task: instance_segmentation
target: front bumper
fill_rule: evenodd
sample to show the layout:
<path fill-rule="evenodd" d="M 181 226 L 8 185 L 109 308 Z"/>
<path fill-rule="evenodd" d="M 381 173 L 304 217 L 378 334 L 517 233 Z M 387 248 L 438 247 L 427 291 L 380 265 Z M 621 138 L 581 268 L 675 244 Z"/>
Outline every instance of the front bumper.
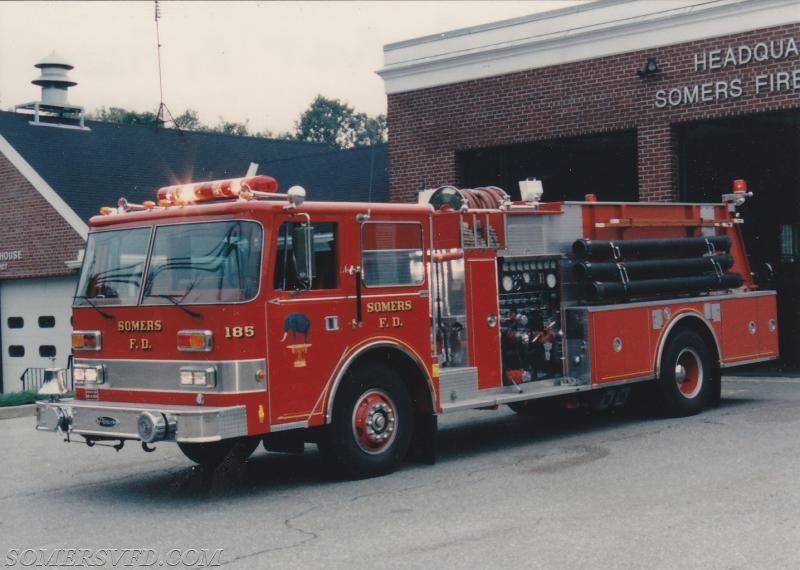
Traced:
<path fill-rule="evenodd" d="M 88 401 L 67 399 L 56 402 L 39 402 L 36 406 L 36 429 L 42 431 L 53 431 L 84 436 L 89 439 L 140 440 L 148 442 L 170 441 L 198 443 L 218 441 L 247 435 L 246 406 L 218 407 L 175 406 L 149 406 L 140 404 Z M 141 426 L 141 422 L 153 424 L 154 430 L 148 432 L 147 425 Z"/>

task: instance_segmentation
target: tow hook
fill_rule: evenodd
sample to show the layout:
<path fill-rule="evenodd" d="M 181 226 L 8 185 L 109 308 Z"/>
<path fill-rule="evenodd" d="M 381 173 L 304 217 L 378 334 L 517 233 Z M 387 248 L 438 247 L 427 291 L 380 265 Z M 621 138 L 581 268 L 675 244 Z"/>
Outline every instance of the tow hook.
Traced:
<path fill-rule="evenodd" d="M 156 447 L 150 447 L 145 441 L 141 442 L 141 446 L 143 450 L 144 451 L 148 453 L 154 452 L 156 449 Z"/>

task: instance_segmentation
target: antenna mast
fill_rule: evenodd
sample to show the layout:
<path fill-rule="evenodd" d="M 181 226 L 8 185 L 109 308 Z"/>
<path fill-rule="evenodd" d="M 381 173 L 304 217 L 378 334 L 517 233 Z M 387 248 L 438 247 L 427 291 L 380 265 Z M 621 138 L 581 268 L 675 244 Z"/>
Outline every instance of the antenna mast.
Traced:
<path fill-rule="evenodd" d="M 156 129 L 164 125 L 168 122 L 172 123 L 175 129 L 182 133 L 167 105 L 165 104 L 163 94 L 162 68 L 161 63 L 161 49 L 159 23 L 160 15 L 160 11 L 159 0 L 154 0 L 155 4 L 155 19 L 157 43 L 157 52 L 159 80 L 160 102 L 156 118 Z"/>

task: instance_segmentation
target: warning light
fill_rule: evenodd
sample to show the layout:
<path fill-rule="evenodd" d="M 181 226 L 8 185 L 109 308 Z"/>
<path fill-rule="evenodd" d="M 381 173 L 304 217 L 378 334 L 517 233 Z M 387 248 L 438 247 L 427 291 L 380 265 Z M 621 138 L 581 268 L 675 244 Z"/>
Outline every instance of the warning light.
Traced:
<path fill-rule="evenodd" d="M 738 179 L 733 181 L 733 193 L 742 193 L 747 192 L 747 182 L 742 179 Z"/>
<path fill-rule="evenodd" d="M 222 199 L 239 198 L 242 192 L 246 192 L 250 195 L 260 192 L 267 193 L 274 193 L 278 186 L 277 181 L 272 177 L 260 175 L 252 177 L 221 180 L 163 187 L 158 190 L 157 195 L 159 205 L 165 204 L 170 205 L 186 205 L 201 202 Z"/>
<path fill-rule="evenodd" d="M 102 345 L 101 340 L 101 333 L 98 331 L 73 331 L 71 337 L 71 346 L 73 350 L 99 351 Z"/>
<path fill-rule="evenodd" d="M 181 351 L 202 351 L 209 352 L 213 347 L 213 332 L 205 330 L 183 330 L 178 332 L 177 337 L 177 349 Z"/>

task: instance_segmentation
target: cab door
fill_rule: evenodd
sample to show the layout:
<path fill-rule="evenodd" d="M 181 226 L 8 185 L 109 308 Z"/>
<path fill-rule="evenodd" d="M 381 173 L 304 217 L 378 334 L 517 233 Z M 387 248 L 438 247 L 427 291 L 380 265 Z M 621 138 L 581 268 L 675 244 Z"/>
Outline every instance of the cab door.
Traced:
<path fill-rule="evenodd" d="M 270 267 L 266 272 L 269 291 L 266 304 L 269 406 L 271 426 L 303 427 L 320 421 L 324 414 L 322 393 L 346 346 L 351 343 L 353 306 L 347 295 L 353 287 L 352 280 L 341 271 L 344 233 L 341 223 L 333 217 L 315 216 L 308 223 L 299 216 L 290 217 L 276 219 L 272 243 Z M 305 258 L 311 262 L 309 275 L 304 274 Z M 304 226 L 311 228 L 303 238 Z"/>

